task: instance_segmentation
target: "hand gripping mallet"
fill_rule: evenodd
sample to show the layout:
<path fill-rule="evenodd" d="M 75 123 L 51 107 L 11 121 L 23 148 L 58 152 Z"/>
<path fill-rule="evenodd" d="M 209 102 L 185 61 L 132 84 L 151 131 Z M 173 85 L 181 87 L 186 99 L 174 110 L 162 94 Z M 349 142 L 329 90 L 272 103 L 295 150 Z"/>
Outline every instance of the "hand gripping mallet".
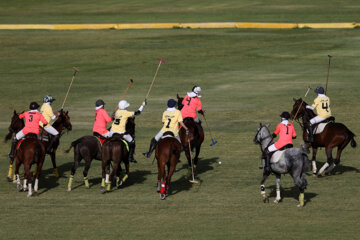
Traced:
<path fill-rule="evenodd" d="M 199 181 L 195 180 L 194 175 L 194 170 L 192 158 L 191 152 L 191 148 L 190 139 L 188 133 L 187 134 L 187 138 L 188 142 L 189 152 L 191 162 L 192 174 L 192 180 L 189 180 L 189 182 L 194 183 L 199 183 Z"/>
<path fill-rule="evenodd" d="M 148 91 L 146 96 L 145 99 L 146 101 L 147 99 L 148 98 L 153 85 L 155 80 L 160 67 L 162 62 L 164 63 L 167 62 L 163 59 L 159 57 L 157 59 L 160 61 L 156 71 L 153 79 Z"/>
<path fill-rule="evenodd" d="M 306 93 L 303 99 L 302 98 L 302 102 L 301 102 L 297 111 L 296 114 L 295 114 L 293 119 L 292 122 L 293 123 L 296 118 L 297 114 L 298 115 L 300 108 L 301 108 L 304 101 L 304 100 L 311 89 L 312 89 L 311 86 L 308 86 L 307 92 Z"/>
<path fill-rule="evenodd" d="M 328 55 L 329 60 L 328 65 L 328 70 L 326 82 L 325 93 L 326 95 L 327 90 L 329 75 L 330 67 L 330 63 L 332 56 L 330 55 Z"/>
<path fill-rule="evenodd" d="M 131 78 L 130 77 L 130 82 L 127 87 L 127 88 L 123 94 L 120 99 L 120 101 L 124 99 L 130 87 L 133 83 L 133 79 Z M 117 105 L 114 110 L 115 111 L 117 111 L 118 107 L 118 105 Z"/>
<path fill-rule="evenodd" d="M 80 71 L 79 70 L 77 67 L 73 67 L 74 71 L 72 79 L 66 94 L 65 98 L 61 107 L 62 110 L 63 108 L 65 103 L 67 99 L 70 89 L 75 78 L 76 73 Z"/>
<path fill-rule="evenodd" d="M 209 126 L 206 119 L 205 114 L 203 114 L 204 119 L 210 134 L 212 142 L 210 145 L 211 146 L 215 145 L 217 142 L 218 141 L 214 140 Z"/>

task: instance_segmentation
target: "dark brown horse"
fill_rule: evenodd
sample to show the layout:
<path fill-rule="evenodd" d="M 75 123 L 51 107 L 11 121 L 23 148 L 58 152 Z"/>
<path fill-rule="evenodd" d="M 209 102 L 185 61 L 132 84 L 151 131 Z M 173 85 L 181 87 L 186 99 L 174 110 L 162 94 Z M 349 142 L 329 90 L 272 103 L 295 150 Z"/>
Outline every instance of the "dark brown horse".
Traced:
<path fill-rule="evenodd" d="M 303 131 L 303 138 L 306 143 L 307 147 L 312 147 L 313 151 L 312 157 L 313 167 L 313 173 L 316 174 L 316 156 L 318 147 L 325 147 L 325 151 L 327 156 L 327 161 L 322 167 L 316 175 L 321 175 L 324 170 L 329 166 L 330 166 L 326 171 L 328 174 L 334 167 L 340 163 L 340 157 L 342 152 L 349 142 L 351 142 L 351 145 L 354 149 L 357 145 L 354 139 L 355 134 L 350 131 L 344 124 L 340 123 L 331 122 L 326 125 L 323 131 L 319 134 L 314 134 L 314 141 L 311 143 L 307 143 L 308 134 L 307 130 L 310 124 L 310 120 L 317 115 L 311 110 L 306 108 L 307 102 L 300 103 L 304 100 L 300 99 L 294 99 L 293 109 L 291 113 L 292 119 L 298 110 L 298 116 L 297 114 L 296 119 L 300 125 Z M 337 155 L 335 161 L 333 161 L 332 154 L 332 149 L 337 147 Z M 301 121 L 298 119 L 301 118 Z"/>
<path fill-rule="evenodd" d="M 73 146 L 74 148 L 74 163 L 71 169 L 71 174 L 69 180 L 68 187 L 68 191 L 71 191 L 73 178 L 78 167 L 82 159 L 86 160 L 85 161 L 85 167 L 83 172 L 85 187 L 88 188 L 90 187 L 87 175 L 91 165 L 92 159 L 101 160 L 102 158 L 102 144 L 98 138 L 94 136 L 84 136 L 72 142 L 70 146 L 66 151 L 68 154 Z M 129 118 L 126 126 L 126 130 L 131 136 L 131 133 L 134 140 L 135 138 L 135 118 Z M 105 182 L 102 182 L 101 187 L 104 188 L 105 186 Z"/>
<path fill-rule="evenodd" d="M 192 172 L 191 167 L 191 156 L 190 151 L 196 150 L 194 160 L 193 158 L 194 164 L 194 168 L 195 170 L 198 163 L 198 157 L 200 153 L 201 145 L 204 140 L 204 132 L 202 127 L 200 123 L 196 123 L 193 118 L 186 118 L 182 120 L 186 126 L 189 130 L 189 136 L 186 135 L 186 132 L 184 128 L 180 128 L 179 134 L 183 148 L 185 152 L 186 157 L 188 161 L 188 169 L 187 178 L 190 178 Z M 178 104 L 178 109 L 181 110 L 183 106 L 182 102 L 184 98 L 180 98 L 177 94 Z M 190 139 L 191 147 L 191 149 L 189 149 L 188 141 L 188 137 Z"/>
<path fill-rule="evenodd" d="M 68 112 L 61 111 L 58 119 L 54 122 L 52 126 L 58 131 L 60 136 L 62 135 L 64 129 L 71 131 L 72 127 L 68 113 Z M 19 114 L 14 111 L 9 128 L 8 127 L 9 133 L 5 137 L 5 142 L 11 139 L 13 135 L 20 131 L 25 125 L 23 119 L 19 119 Z M 56 177 L 60 177 L 58 171 L 56 164 L 56 151 L 59 144 L 59 139 L 53 144 L 53 151 L 50 153 L 46 153 L 50 155 Z M 41 129 L 40 138 L 46 149 L 48 147 L 50 138 L 48 133 Z M 8 180 L 11 181 L 12 179 L 12 167 L 14 159 L 10 157 L 10 163 L 8 176 Z M 14 177 L 15 179 L 15 174 Z"/>
<path fill-rule="evenodd" d="M 33 196 L 32 189 L 32 176 L 30 171 L 33 164 L 37 164 L 37 170 L 35 176 L 34 195 L 37 195 L 39 178 L 45 157 L 45 148 L 41 141 L 36 138 L 38 137 L 34 134 L 29 134 L 21 143 L 19 142 L 20 145 L 15 153 L 16 162 L 16 166 L 15 173 L 16 177 L 17 187 L 19 191 L 24 191 L 28 190 L 28 197 Z M 20 182 L 19 171 L 21 164 L 25 165 L 24 166 L 24 182 L 22 187 Z"/>
<path fill-rule="evenodd" d="M 180 156 L 181 150 L 181 144 L 175 137 L 169 136 L 161 139 L 158 141 L 155 151 L 155 156 L 157 160 L 158 170 L 157 192 L 160 192 L 160 197 L 163 201 L 165 199 L 168 193 L 168 189 L 171 181 L 171 178 L 175 170 Z M 166 176 L 166 172 L 165 165 L 168 169 L 168 173 Z M 166 132 L 164 135 L 165 136 Z"/>
<path fill-rule="evenodd" d="M 129 151 L 127 145 L 119 134 L 115 134 L 112 138 L 105 142 L 102 147 L 102 184 L 100 190 L 103 191 L 105 190 L 104 185 L 104 181 L 106 185 L 106 189 L 108 192 L 111 190 L 111 186 L 113 179 L 114 175 L 116 175 L 116 186 L 119 188 L 125 182 L 129 175 Z M 120 182 L 121 165 L 120 165 L 122 161 L 125 165 L 126 173 Z M 113 162 L 113 169 L 110 175 L 110 169 L 111 159 Z"/>

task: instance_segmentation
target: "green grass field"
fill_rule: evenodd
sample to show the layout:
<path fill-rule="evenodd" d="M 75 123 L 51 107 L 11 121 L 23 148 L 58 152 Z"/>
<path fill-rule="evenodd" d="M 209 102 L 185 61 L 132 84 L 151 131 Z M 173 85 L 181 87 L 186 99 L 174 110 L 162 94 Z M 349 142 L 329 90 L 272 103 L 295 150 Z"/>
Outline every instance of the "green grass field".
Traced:
<path fill-rule="evenodd" d="M 282 177 L 282 202 L 277 205 L 271 203 L 275 196 L 275 177 L 271 175 L 266 184 L 271 199 L 269 205 L 262 202 L 259 183 L 262 173 L 258 168 L 260 161 L 260 150 L 252 141 L 259 123 L 271 123 L 271 131 L 280 120 L 279 113 L 292 110 L 293 99 L 304 95 L 309 84 L 313 86 L 325 84 L 329 54 L 333 55 L 328 91 L 332 101 L 332 110 L 338 122 L 343 122 L 356 134 L 360 134 L 359 118 L 360 30 L 251 30 L 223 29 L 215 30 L 174 29 L 168 30 L 34 31 L 0 31 L 0 127 L 0 136 L 5 136 L 13 110 L 25 111 L 31 101 L 41 102 L 43 96 L 50 93 L 58 100 L 52 105 L 59 109 L 71 79 L 73 66 L 79 67 L 80 71 L 75 80 L 65 107 L 69 112 L 74 129 L 61 138 L 57 161 L 61 176 L 58 180 L 54 175 L 50 159 L 46 158 L 40 182 L 40 196 L 31 198 L 16 190 L 16 185 L 6 181 L 10 144 L 1 144 L 0 179 L 0 239 L 99 239 L 258 239 L 262 238 L 277 239 L 357 239 L 358 235 L 360 210 L 359 175 L 360 164 L 359 149 L 348 146 L 343 153 L 341 165 L 337 167 L 335 175 L 318 178 L 308 177 L 309 185 L 305 193 L 306 206 L 300 209 L 296 207 L 298 192 L 289 175 Z M 317 22 L 356 21 L 359 5 L 355 0 L 337 5 L 339 1 L 304 1 L 287 5 L 285 1 L 273 1 L 280 8 L 260 7 L 266 1 L 229 1 L 216 1 L 178 2 L 176 8 L 166 1 L 119 3 L 108 1 L 101 7 L 97 1 L 88 1 L 85 7 L 78 1 L 67 1 L 63 4 L 41 1 L 19 1 L 13 5 L 2 1 L 0 23 L 126 22 L 219 21 L 272 21 L 277 22 L 312 21 Z M 99 161 L 94 161 L 89 173 L 91 189 L 85 189 L 82 178 L 83 164 L 79 167 L 75 177 L 72 192 L 66 191 L 74 154 L 63 153 L 72 141 L 82 136 L 91 134 L 94 115 L 94 102 L 99 98 L 105 99 L 107 111 L 111 113 L 132 76 L 134 82 L 126 97 L 130 104 L 129 110 L 136 110 L 144 99 L 158 64 L 157 56 L 167 60 L 160 70 L 145 110 L 136 120 L 137 164 L 131 164 L 131 174 L 123 189 L 106 194 L 100 194 L 101 168 Z M 186 93 L 196 84 L 203 88 L 203 104 L 209 124 L 218 144 L 210 148 L 211 139 L 204 123 L 206 138 L 201 151 L 198 172 L 200 184 L 192 185 L 183 178 L 186 173 L 185 157 L 183 153 L 171 186 L 172 194 L 163 202 L 155 190 L 157 174 L 156 164 L 142 156 L 152 138 L 161 127 L 161 116 L 166 107 L 166 100 Z M 319 165 L 327 161 L 323 148 L 318 154 Z M 316 95 L 311 91 L 306 101 L 311 102 Z M 303 11 L 300 6 L 307 6 L 313 11 Z M 297 135 L 301 136 L 300 127 L 296 124 Z M 297 138 L 294 145 L 299 146 L 301 139 Z M 135 15 L 127 18 L 132 8 Z M 127 14 L 117 14 L 120 8 Z"/>

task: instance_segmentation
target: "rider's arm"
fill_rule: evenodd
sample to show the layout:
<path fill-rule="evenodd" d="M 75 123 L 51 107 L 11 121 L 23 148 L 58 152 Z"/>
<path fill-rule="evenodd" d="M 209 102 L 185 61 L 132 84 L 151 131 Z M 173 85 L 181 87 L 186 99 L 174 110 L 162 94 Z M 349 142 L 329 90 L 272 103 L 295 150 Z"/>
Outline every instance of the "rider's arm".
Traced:
<path fill-rule="evenodd" d="M 307 105 L 306 108 L 309 109 L 314 110 L 314 107 L 313 107 L 309 105 Z"/>
<path fill-rule="evenodd" d="M 147 104 L 146 99 L 139 108 L 138 110 L 134 112 L 135 117 L 136 115 L 140 115 L 140 114 L 143 110 L 144 106 Z"/>
<path fill-rule="evenodd" d="M 188 129 L 183 122 L 179 122 L 179 123 L 181 126 L 182 127 L 186 130 L 188 130 Z"/>

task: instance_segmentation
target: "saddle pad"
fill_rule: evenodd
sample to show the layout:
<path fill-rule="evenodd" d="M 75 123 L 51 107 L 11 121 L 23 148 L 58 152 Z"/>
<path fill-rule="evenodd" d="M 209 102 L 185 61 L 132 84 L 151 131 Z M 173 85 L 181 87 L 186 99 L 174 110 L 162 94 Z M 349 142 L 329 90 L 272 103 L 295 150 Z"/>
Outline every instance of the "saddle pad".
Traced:
<path fill-rule="evenodd" d="M 94 136 L 97 138 L 101 145 L 102 147 L 103 143 L 107 140 L 106 139 L 98 138 L 100 137 Z"/>
<path fill-rule="evenodd" d="M 284 151 L 278 151 L 274 152 L 270 160 L 270 163 L 277 163 L 283 154 L 286 150 L 282 150 Z"/>
<path fill-rule="evenodd" d="M 313 131 L 313 134 L 318 134 L 322 133 L 325 127 L 329 122 L 325 123 L 321 123 L 317 125 Z M 307 131 L 308 133 L 308 130 Z"/>
<path fill-rule="evenodd" d="M 20 148 L 21 143 L 26 139 L 24 138 L 23 138 L 17 143 L 16 150 Z"/>
<path fill-rule="evenodd" d="M 176 137 L 169 135 L 165 135 L 164 137 L 164 135 L 160 138 L 162 139 L 167 138 L 171 137 L 169 138 L 174 138 L 180 142 L 181 143 L 181 141 L 179 141 Z"/>

